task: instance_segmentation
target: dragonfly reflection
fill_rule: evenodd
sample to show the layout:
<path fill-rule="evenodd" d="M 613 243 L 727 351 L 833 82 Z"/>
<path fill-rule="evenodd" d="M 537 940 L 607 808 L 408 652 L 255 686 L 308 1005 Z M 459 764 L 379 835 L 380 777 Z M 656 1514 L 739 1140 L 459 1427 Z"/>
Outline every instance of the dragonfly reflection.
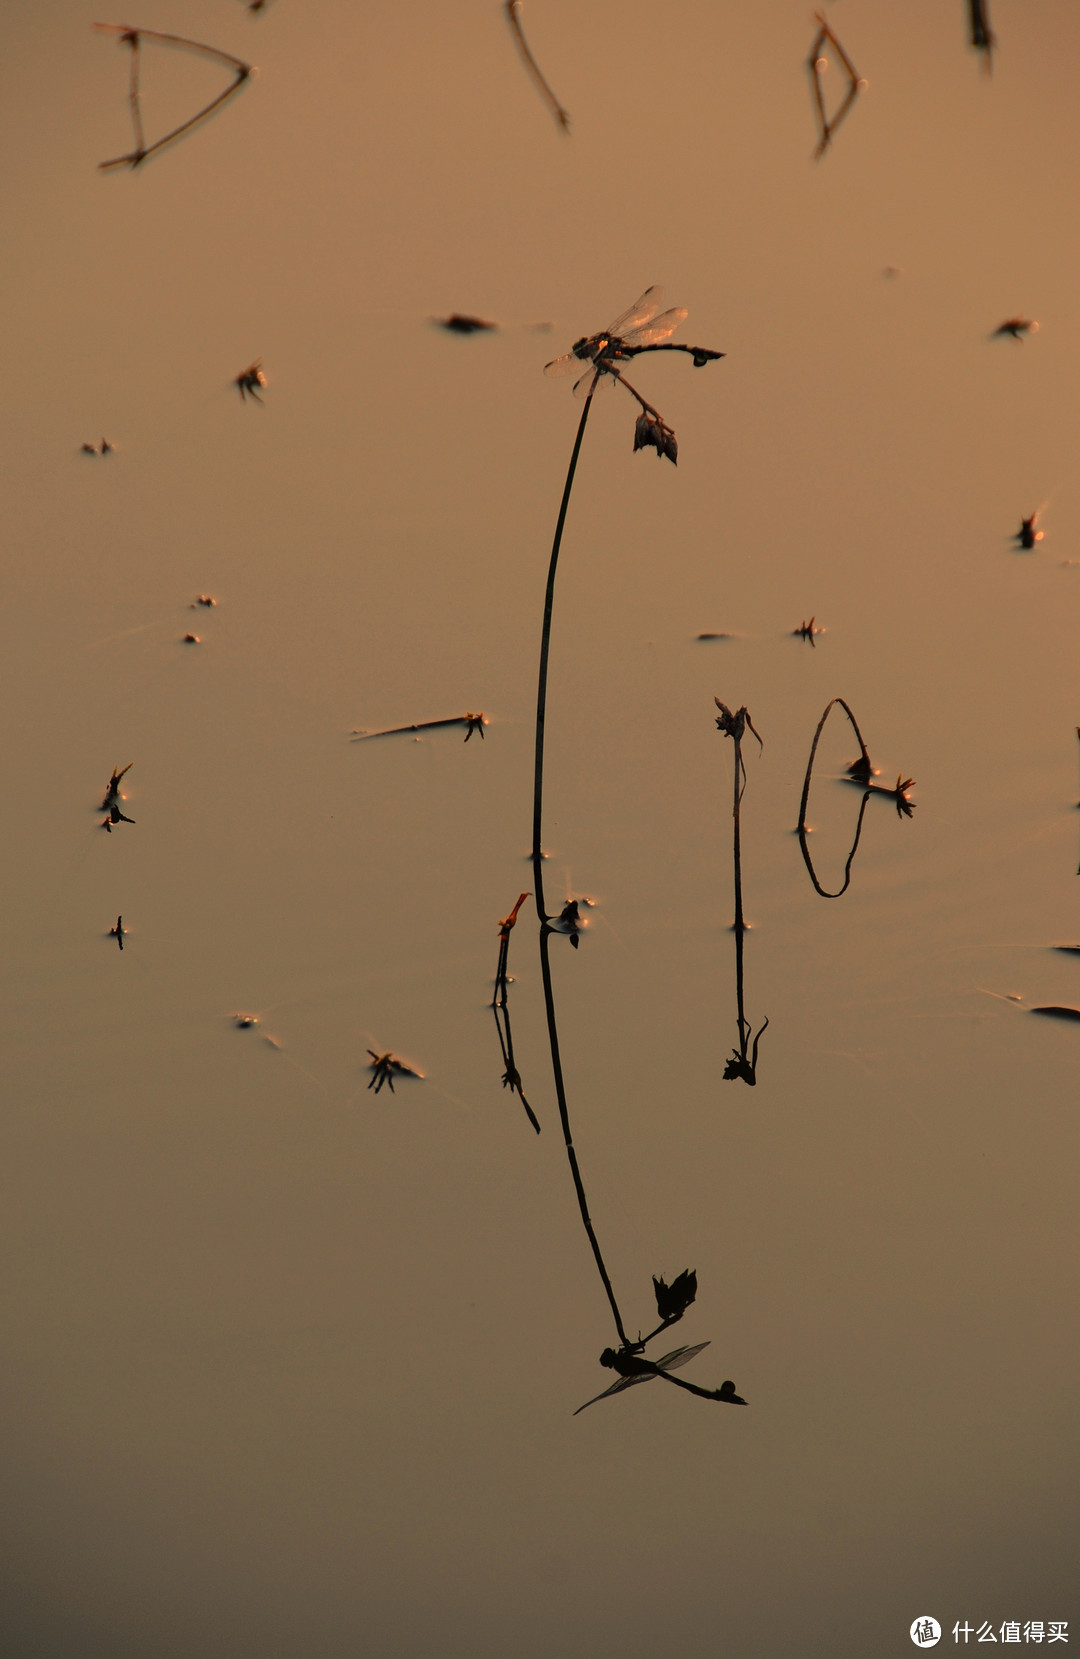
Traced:
<path fill-rule="evenodd" d="M 660 1377 L 683 1389 L 701 1397 L 745 1406 L 746 1401 L 735 1393 L 735 1384 L 729 1380 L 724 1382 L 719 1390 L 706 1390 L 669 1375 L 671 1371 L 686 1364 L 710 1344 L 706 1343 L 679 1348 L 653 1362 L 627 1348 L 616 1350 L 606 1348 L 600 1357 L 600 1364 L 620 1372 L 619 1380 L 608 1388 L 579 1407 L 574 1415 L 599 1400 L 656 1377 Z"/>
<path fill-rule="evenodd" d="M 553 378 L 581 374 L 574 388 L 575 397 L 586 398 L 596 382 L 596 390 L 620 377 L 619 364 L 627 362 L 644 352 L 659 350 L 683 351 L 692 355 L 695 368 L 722 357 L 724 353 L 699 347 L 665 343 L 688 316 L 686 308 L 673 308 L 660 313 L 664 298 L 664 288 L 654 285 L 602 332 L 576 341 L 571 351 L 545 365 L 544 373 Z"/>

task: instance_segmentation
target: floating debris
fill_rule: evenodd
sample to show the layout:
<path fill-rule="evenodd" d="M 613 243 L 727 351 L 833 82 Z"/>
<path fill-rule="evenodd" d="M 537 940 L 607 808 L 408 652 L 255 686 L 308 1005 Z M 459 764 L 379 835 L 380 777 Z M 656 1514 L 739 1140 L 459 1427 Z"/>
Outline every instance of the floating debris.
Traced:
<path fill-rule="evenodd" d="M 1044 532 L 1036 529 L 1038 510 L 1027 518 L 1022 518 L 1020 529 L 1014 533 L 1014 538 L 1024 550 L 1033 550 L 1037 544 L 1044 539 Z"/>
<path fill-rule="evenodd" d="M 351 735 L 351 741 L 363 741 L 393 735 L 398 735 L 464 724 L 467 728 L 464 740 L 466 744 L 475 731 L 484 739 L 484 728 L 489 722 L 483 711 L 475 713 L 467 712 L 461 716 L 444 718 L 410 725 L 371 732 L 355 728 Z"/>
<path fill-rule="evenodd" d="M 1040 326 L 1038 322 L 1021 316 L 1017 316 L 1005 320 L 993 331 L 990 337 L 995 338 L 1008 336 L 1022 342 L 1027 334 L 1037 332 Z"/>
<path fill-rule="evenodd" d="M 540 70 L 527 43 L 520 20 L 521 0 L 505 0 L 506 12 L 517 46 L 527 70 L 553 114 L 562 131 L 569 134 L 570 128 L 570 115 L 559 102 Z"/>
<path fill-rule="evenodd" d="M 446 331 L 466 335 L 482 332 L 497 331 L 499 325 L 494 322 L 468 315 L 454 313 L 445 318 L 432 318 L 433 323 Z"/>
<path fill-rule="evenodd" d="M 422 1079 L 424 1074 L 418 1070 L 409 1066 L 388 1051 L 380 1055 L 370 1048 L 367 1051 L 373 1060 L 370 1068 L 374 1072 L 367 1089 L 373 1089 L 377 1096 L 385 1084 L 394 1092 L 394 1075 Z"/>
<path fill-rule="evenodd" d="M 106 811 L 121 800 L 125 798 L 120 789 L 121 780 L 132 767 L 133 762 L 120 769 L 114 766 L 107 788 L 106 794 L 101 803 L 101 809 Z"/>
<path fill-rule="evenodd" d="M 879 793 L 893 800 L 895 804 L 898 816 L 912 817 L 916 804 L 907 799 L 907 791 L 916 785 L 912 778 L 902 779 L 902 775 L 898 774 L 896 786 L 892 789 L 879 785 L 865 784 L 866 794 Z"/>
<path fill-rule="evenodd" d="M 267 378 L 261 367 L 262 358 L 255 361 L 235 377 L 233 383 L 237 387 L 243 402 L 250 395 L 257 403 L 262 404 L 262 400 L 258 394 L 259 388 L 266 388 L 268 384 Z"/>
<path fill-rule="evenodd" d="M 815 20 L 820 26 L 807 60 L 812 84 L 819 139 L 813 158 L 817 161 L 824 155 L 841 123 L 846 118 L 859 92 L 868 88 L 868 82 L 859 76 L 843 47 L 827 23 L 823 14 L 815 13 Z M 820 55 L 826 44 L 831 44 L 840 60 L 848 77 L 848 89 L 834 116 L 830 120 L 826 112 L 823 79 L 829 68 L 828 59 Z"/>
<path fill-rule="evenodd" d="M 985 65 L 987 73 L 992 73 L 992 57 L 993 49 L 996 44 L 996 37 L 989 25 L 987 6 L 987 0 L 968 0 L 970 43 L 973 48 L 985 53 Z"/>
<path fill-rule="evenodd" d="M 211 608 L 216 607 L 218 602 L 216 598 L 205 594 L 199 594 L 189 608 L 195 608 L 200 607 Z"/>
<path fill-rule="evenodd" d="M 100 32 L 116 35 L 120 44 L 131 49 L 131 69 L 129 95 L 135 138 L 135 148 L 132 152 L 99 164 L 99 170 L 109 170 L 122 166 L 134 168 L 200 123 L 232 97 L 254 73 L 253 67 L 228 53 L 185 37 L 121 25 L 96 23 L 92 26 Z M 143 40 L 205 56 L 232 68 L 234 77 L 232 84 L 191 117 L 150 145 L 145 143 L 142 119 L 139 80 L 141 46 Z"/>

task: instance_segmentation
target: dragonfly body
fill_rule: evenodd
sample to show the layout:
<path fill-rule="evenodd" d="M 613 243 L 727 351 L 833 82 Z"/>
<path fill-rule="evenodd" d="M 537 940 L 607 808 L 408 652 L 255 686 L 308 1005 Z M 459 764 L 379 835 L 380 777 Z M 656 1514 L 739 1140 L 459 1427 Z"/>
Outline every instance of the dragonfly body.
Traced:
<path fill-rule="evenodd" d="M 687 1391 L 702 1397 L 728 1403 L 745 1405 L 746 1401 L 735 1393 L 733 1382 L 725 1381 L 718 1390 L 707 1390 L 671 1376 L 669 1372 L 686 1364 L 710 1344 L 707 1342 L 675 1350 L 654 1362 L 645 1358 L 630 1344 L 617 1349 L 606 1348 L 600 1356 L 600 1363 L 607 1368 L 614 1369 L 619 1373 L 619 1380 L 601 1394 L 588 1401 L 574 1413 L 576 1415 L 598 1400 L 655 1377 L 660 1377 Z"/>
<path fill-rule="evenodd" d="M 569 352 L 547 364 L 544 372 L 553 378 L 580 372 L 583 363 L 589 366 L 575 386 L 575 395 L 584 398 L 593 390 L 620 377 L 619 364 L 626 363 L 647 350 L 677 350 L 691 353 L 696 368 L 725 355 L 708 349 L 668 343 L 669 338 L 688 316 L 686 308 L 673 308 L 660 313 L 664 297 L 663 289 L 655 285 L 648 289 L 632 307 L 617 318 L 604 331 L 579 338 Z"/>

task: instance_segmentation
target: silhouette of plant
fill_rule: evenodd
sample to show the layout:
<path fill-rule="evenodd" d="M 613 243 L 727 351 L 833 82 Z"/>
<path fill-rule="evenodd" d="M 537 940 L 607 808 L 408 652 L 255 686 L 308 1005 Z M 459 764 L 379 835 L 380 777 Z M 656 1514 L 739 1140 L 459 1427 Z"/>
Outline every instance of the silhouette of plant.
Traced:
<path fill-rule="evenodd" d="M 763 742 L 753 725 L 745 705 L 735 713 L 718 699 L 713 699 L 720 713 L 716 720 L 717 730 L 733 739 L 735 751 L 733 815 L 733 851 L 735 915 L 734 928 L 736 965 L 737 1019 L 739 1044 L 726 1064 L 723 1075 L 724 1080 L 742 1080 L 751 1086 L 755 1085 L 759 1040 L 769 1023 L 767 1017 L 750 1046 L 752 1027 L 745 1017 L 744 1000 L 744 959 L 743 946 L 746 927 L 743 910 L 741 856 L 741 804 L 747 780 L 741 745 L 747 728 L 754 735 L 763 751 Z"/>
<path fill-rule="evenodd" d="M 575 946 L 581 920 L 574 901 L 568 901 L 560 916 L 553 920 L 546 911 L 542 852 L 544 757 L 549 656 L 556 575 L 569 504 L 584 435 L 594 396 L 602 384 L 622 384 L 657 426 L 658 453 L 676 461 L 674 434 L 654 408 L 626 381 L 620 366 L 647 351 L 679 349 L 688 352 L 697 368 L 724 355 L 708 348 L 671 346 L 668 339 L 688 314 L 681 308 L 658 315 L 663 299 L 662 290 L 652 287 L 605 331 L 577 340 L 570 352 L 545 366 L 548 376 L 579 375 L 574 392 L 584 401 L 562 494 L 548 570 L 541 635 L 535 738 L 532 856 L 535 900 L 538 914 L 540 959 L 552 1067 L 564 1143 L 583 1224 L 610 1307 L 622 1352 L 632 1350 L 591 1218 L 572 1135 L 559 1042 L 550 960 L 550 939 L 553 932 L 566 932 Z M 639 447 L 640 420 L 635 429 L 635 449 Z M 644 1374 L 661 1374 L 654 1367 Z"/>

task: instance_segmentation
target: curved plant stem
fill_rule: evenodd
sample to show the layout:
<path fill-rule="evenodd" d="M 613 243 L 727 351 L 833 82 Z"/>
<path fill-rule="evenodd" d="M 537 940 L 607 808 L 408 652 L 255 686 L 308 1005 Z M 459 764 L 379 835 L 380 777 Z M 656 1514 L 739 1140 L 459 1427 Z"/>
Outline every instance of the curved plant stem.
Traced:
<path fill-rule="evenodd" d="M 571 1131 L 562 1069 L 549 955 L 550 927 L 544 898 L 542 836 L 543 777 L 547 687 L 551 629 L 556 572 L 571 492 L 598 374 L 585 401 L 564 486 L 549 566 L 541 640 L 536 719 L 532 854 L 535 900 L 540 923 L 540 959 L 553 1072 L 564 1142 L 583 1223 L 613 1315 L 620 1344 L 629 1345 L 620 1312 L 590 1216 Z"/>
<path fill-rule="evenodd" d="M 830 700 L 820 719 L 813 738 L 801 798 L 798 831 L 802 855 L 815 890 L 824 898 L 838 898 L 846 892 L 850 883 L 852 866 L 858 848 L 869 791 L 863 795 L 853 841 L 845 866 L 843 884 L 836 892 L 830 892 L 823 887 L 818 879 L 808 846 L 806 817 L 813 770 L 820 736 L 833 706 L 838 703 L 848 718 L 860 747 L 860 759 L 851 770 L 852 780 L 862 779 L 866 781 L 873 775 L 869 754 L 854 714 L 844 699 L 839 697 Z"/>
<path fill-rule="evenodd" d="M 584 404 L 563 492 L 549 565 L 542 631 L 538 683 L 535 746 L 532 860 L 534 872 L 536 906 L 542 927 L 548 918 L 544 901 L 542 859 L 542 817 L 544 749 L 548 668 L 555 581 L 562 538 L 576 469 L 596 384 L 599 378 L 597 373 Z"/>

